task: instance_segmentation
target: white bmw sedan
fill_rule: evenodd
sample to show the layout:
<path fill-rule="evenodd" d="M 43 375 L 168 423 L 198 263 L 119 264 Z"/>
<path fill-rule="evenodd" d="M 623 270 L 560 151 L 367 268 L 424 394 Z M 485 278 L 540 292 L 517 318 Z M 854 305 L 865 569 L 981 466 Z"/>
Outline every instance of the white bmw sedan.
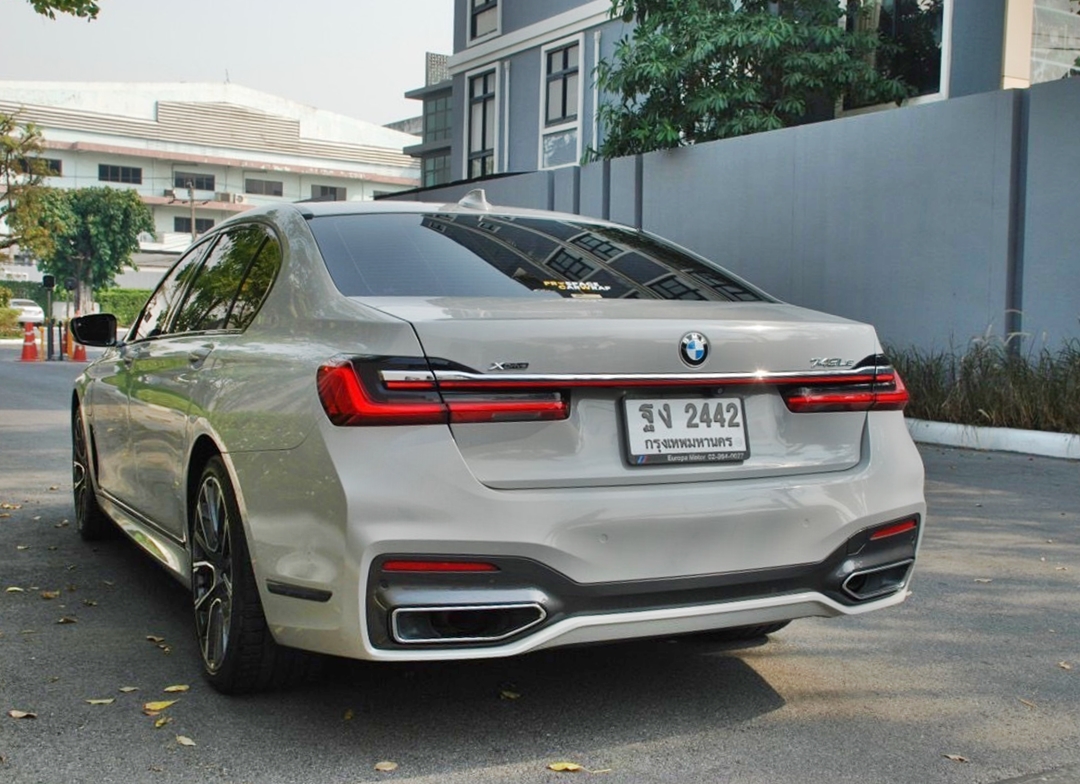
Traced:
<path fill-rule="evenodd" d="M 766 636 L 797 617 L 860 614 L 904 601 L 924 524 L 923 467 L 902 419 L 907 393 L 869 326 L 782 303 L 710 262 L 647 233 L 578 216 L 492 207 L 476 191 L 458 204 L 332 203 L 285 205 L 249 211 L 208 231 L 172 267 L 125 336 L 109 314 L 75 319 L 76 339 L 108 349 L 76 382 L 72 402 L 74 496 L 79 531 L 90 540 L 118 527 L 191 589 L 195 628 L 207 677 L 217 689 L 235 694 L 299 678 L 312 652 L 383 661 L 497 658 L 553 646 L 665 635 L 708 634 L 727 639 Z"/>

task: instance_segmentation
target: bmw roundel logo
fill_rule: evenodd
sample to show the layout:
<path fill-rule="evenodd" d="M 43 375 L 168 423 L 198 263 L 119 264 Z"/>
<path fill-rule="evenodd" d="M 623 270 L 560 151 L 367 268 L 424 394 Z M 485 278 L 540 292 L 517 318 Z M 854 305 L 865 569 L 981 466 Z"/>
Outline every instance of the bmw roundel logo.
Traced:
<path fill-rule="evenodd" d="M 707 360 L 709 353 L 709 343 L 707 339 L 702 333 L 692 332 L 683 336 L 680 343 L 680 356 L 684 363 L 692 367 L 699 367 Z"/>

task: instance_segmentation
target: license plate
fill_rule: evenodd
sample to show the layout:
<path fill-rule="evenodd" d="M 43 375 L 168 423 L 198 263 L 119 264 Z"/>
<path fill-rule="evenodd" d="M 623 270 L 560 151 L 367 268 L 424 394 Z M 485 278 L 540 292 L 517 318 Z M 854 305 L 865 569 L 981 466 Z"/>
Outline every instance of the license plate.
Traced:
<path fill-rule="evenodd" d="M 631 465 L 681 464 L 704 462 L 734 462 L 746 460 L 749 456 L 743 401 L 735 396 L 714 398 L 693 397 L 692 398 L 624 399 L 627 455 Z"/>

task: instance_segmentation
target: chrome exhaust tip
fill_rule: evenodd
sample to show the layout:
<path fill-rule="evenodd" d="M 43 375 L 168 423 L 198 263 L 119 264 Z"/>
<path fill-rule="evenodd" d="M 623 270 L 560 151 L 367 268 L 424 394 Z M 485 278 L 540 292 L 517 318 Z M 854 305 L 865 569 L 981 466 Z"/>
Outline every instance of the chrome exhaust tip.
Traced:
<path fill-rule="evenodd" d="M 894 593 L 902 589 L 907 581 L 914 559 L 910 558 L 904 560 L 853 572 L 842 582 L 842 588 L 845 593 L 857 601 L 865 601 Z"/>
<path fill-rule="evenodd" d="M 516 604 L 407 607 L 394 609 L 391 613 L 391 632 L 393 640 L 400 644 L 456 644 L 497 642 L 513 636 L 542 622 L 548 616 L 543 607 L 536 603 L 514 603 Z"/>

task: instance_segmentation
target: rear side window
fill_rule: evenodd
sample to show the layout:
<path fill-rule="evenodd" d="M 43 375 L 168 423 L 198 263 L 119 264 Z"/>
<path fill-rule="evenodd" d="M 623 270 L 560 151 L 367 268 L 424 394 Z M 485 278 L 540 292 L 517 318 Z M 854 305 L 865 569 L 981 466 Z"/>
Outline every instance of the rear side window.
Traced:
<path fill-rule="evenodd" d="M 179 299 L 183 294 L 198 268 L 198 264 L 210 243 L 202 242 L 192 248 L 183 256 L 177 262 L 157 287 L 145 305 L 129 336 L 129 341 L 143 340 L 163 334 Z"/>
<path fill-rule="evenodd" d="M 185 300 L 169 330 L 175 333 L 243 329 L 251 321 L 277 270 L 280 252 L 277 240 L 268 229 L 256 224 L 249 224 L 226 230 L 212 249 L 191 285 Z"/>
<path fill-rule="evenodd" d="M 542 296 L 739 301 L 774 301 L 771 297 L 722 269 L 653 237 L 627 229 L 584 222 L 529 217 L 449 214 L 381 214 L 318 216 L 308 221 L 334 283 L 344 295 L 362 297 L 406 296 L 425 297 L 529 297 Z"/>

